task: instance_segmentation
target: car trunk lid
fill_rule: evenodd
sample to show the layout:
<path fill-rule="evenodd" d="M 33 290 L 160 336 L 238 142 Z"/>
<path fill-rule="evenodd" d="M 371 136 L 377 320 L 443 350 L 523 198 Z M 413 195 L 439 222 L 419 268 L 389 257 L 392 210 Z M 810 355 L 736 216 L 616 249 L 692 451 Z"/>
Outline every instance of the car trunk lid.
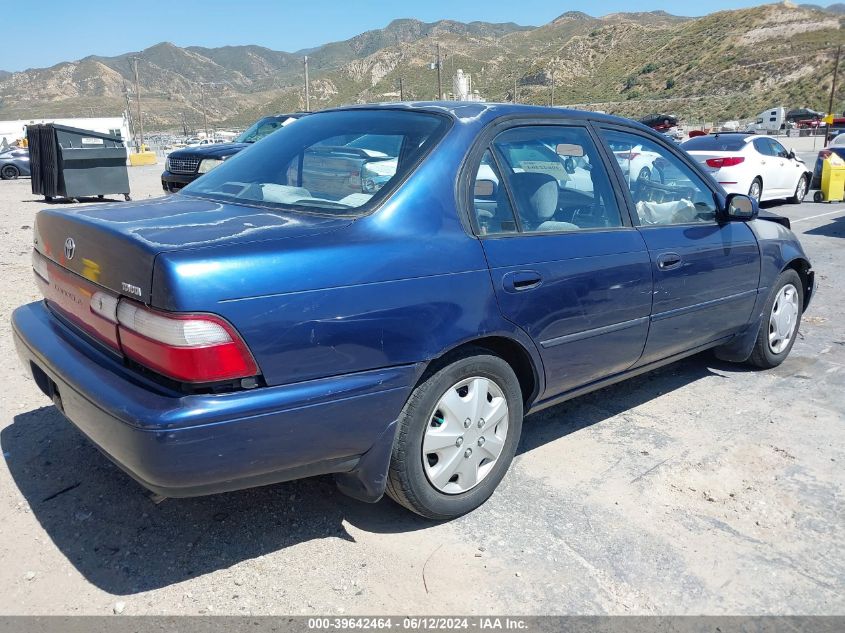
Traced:
<path fill-rule="evenodd" d="M 37 214 L 35 229 L 35 249 L 57 265 L 117 295 L 128 296 L 149 304 L 155 300 L 151 296 L 154 259 L 161 252 L 241 243 L 261 240 L 288 239 L 335 229 L 349 224 L 351 219 L 271 211 L 266 209 L 227 204 L 181 195 L 143 202 L 92 206 L 72 210 L 46 209 Z"/>

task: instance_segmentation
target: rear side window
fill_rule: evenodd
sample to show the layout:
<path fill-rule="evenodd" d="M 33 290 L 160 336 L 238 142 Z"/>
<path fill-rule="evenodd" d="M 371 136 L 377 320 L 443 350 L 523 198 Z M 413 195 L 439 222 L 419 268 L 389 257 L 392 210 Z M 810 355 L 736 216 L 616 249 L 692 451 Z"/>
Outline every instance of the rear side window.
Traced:
<path fill-rule="evenodd" d="M 622 226 L 621 217 L 611 185 L 590 135 L 584 128 L 548 125 L 518 127 L 504 131 L 494 139 L 479 168 L 476 183 L 486 180 L 482 177 L 486 172 L 495 185 L 494 191 L 486 184 L 486 190 L 496 197 L 496 213 L 505 218 L 505 200 L 509 214 L 515 210 L 516 230 L 524 233 L 572 231 Z M 477 190 L 475 197 L 477 218 L 483 233 L 508 232 L 512 224 L 496 220 L 484 231 L 483 212 L 479 210 Z"/>
<path fill-rule="evenodd" d="M 743 136 L 735 135 L 709 135 L 691 138 L 680 146 L 687 151 L 741 151 L 744 147 L 746 143 Z"/>
<path fill-rule="evenodd" d="M 396 110 L 366 110 L 362 109 L 313 114 L 279 129 L 184 188 L 183 193 L 226 202 L 251 204 L 332 215 L 354 215 L 365 211 L 387 195 L 405 177 L 447 131 L 451 123 L 446 117 L 420 112 Z"/>
<path fill-rule="evenodd" d="M 515 233 L 518 229 L 507 191 L 497 165 L 489 148 L 482 157 L 473 185 L 473 207 L 480 234 Z"/>
<path fill-rule="evenodd" d="M 755 149 L 761 154 L 768 156 L 776 156 L 776 152 L 774 150 L 772 146 L 766 138 L 756 138 L 753 142 Z"/>

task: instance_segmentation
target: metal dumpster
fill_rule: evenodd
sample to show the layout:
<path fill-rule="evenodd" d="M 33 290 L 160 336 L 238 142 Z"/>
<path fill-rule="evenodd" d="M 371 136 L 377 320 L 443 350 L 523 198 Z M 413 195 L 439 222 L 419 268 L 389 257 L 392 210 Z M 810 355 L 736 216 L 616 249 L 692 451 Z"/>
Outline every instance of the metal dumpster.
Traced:
<path fill-rule="evenodd" d="M 76 199 L 92 196 L 102 197 L 111 194 L 123 194 L 128 201 L 130 192 L 126 162 L 127 152 L 123 139 L 118 136 L 55 124 L 36 124 L 27 126 L 27 137 L 30 150 L 32 192 L 43 196 L 48 200 L 57 197 Z"/>
<path fill-rule="evenodd" d="M 814 202 L 837 202 L 845 200 L 845 160 L 833 152 L 826 152 L 826 154 L 821 160 L 821 167 L 820 190 L 814 194 Z"/>

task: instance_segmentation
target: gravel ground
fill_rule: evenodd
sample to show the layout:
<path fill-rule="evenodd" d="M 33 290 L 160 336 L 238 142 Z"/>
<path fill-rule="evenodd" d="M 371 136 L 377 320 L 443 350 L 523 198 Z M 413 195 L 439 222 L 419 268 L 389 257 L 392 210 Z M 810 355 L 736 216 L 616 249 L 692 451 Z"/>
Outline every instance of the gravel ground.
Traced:
<path fill-rule="evenodd" d="M 339 494 L 329 478 L 318 478 L 222 495 L 152 504 L 146 492 L 99 454 L 43 397 L 14 355 L 8 318 L 13 308 L 38 297 L 29 267 L 33 214 L 45 204 L 30 193 L 29 180 L 0 182 L 0 376 L 6 385 L 0 406 L 0 560 L 0 614 L 282 614 L 511 613 L 522 614 L 845 614 L 844 510 L 845 334 L 841 319 L 845 297 L 845 205 L 773 205 L 772 210 L 790 216 L 814 264 L 819 288 L 789 360 L 774 371 L 759 372 L 701 355 L 527 418 L 518 456 L 498 492 L 479 511 L 446 524 L 431 524 L 410 514 L 386 499 L 375 505 L 360 504 Z M 159 195 L 156 166 L 131 170 L 134 199 Z"/>

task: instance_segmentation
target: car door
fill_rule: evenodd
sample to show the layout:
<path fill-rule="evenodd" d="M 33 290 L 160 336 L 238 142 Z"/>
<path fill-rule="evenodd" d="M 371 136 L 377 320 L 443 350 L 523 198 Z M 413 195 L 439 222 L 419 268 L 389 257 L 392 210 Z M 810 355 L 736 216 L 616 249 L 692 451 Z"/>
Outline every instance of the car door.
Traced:
<path fill-rule="evenodd" d="M 752 142 L 755 150 L 759 165 L 759 173 L 763 183 L 763 189 L 762 198 L 768 198 L 777 197 L 783 193 L 784 183 L 783 168 L 782 170 L 783 161 L 777 154 L 777 152 L 767 137 L 755 138 Z"/>
<path fill-rule="evenodd" d="M 794 194 L 799 178 L 803 173 L 805 168 L 797 161 L 793 158 L 790 158 L 790 152 L 778 141 L 774 139 L 766 139 L 769 143 L 773 153 L 776 167 L 778 172 L 776 176 L 779 190 L 784 196 L 790 196 Z"/>
<path fill-rule="evenodd" d="M 658 140 L 649 138 L 637 131 L 607 126 L 602 129 L 602 137 L 613 147 L 642 145 L 645 150 L 657 153 L 660 167 L 660 180 L 637 181 L 629 186 L 627 192 L 632 217 L 648 248 L 654 285 L 653 302 L 648 340 L 639 364 L 645 364 L 708 345 L 728 338 L 748 323 L 757 293 L 760 271 L 760 256 L 757 241 L 749 227 L 743 222 L 719 222 L 715 191 L 682 153 Z"/>
<path fill-rule="evenodd" d="M 647 335 L 652 285 L 649 258 L 645 243 L 624 212 L 624 200 L 611 185 L 606 162 L 599 153 L 594 137 L 586 125 L 539 124 L 523 125 L 515 124 L 493 136 L 472 172 L 474 179 L 472 219 L 485 251 L 499 307 L 505 317 L 528 333 L 540 350 L 546 378 L 546 398 L 632 367 L 641 355 Z"/>

